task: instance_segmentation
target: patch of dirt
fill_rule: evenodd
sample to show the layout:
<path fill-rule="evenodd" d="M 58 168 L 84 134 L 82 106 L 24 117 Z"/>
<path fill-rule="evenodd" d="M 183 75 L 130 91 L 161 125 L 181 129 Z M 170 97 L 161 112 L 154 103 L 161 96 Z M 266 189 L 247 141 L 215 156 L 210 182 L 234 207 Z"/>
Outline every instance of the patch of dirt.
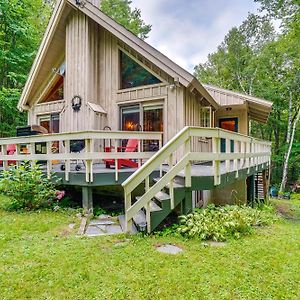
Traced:
<path fill-rule="evenodd" d="M 276 206 L 276 210 L 278 214 L 279 214 L 285 218 L 292 218 L 293 216 L 292 210 L 291 209 L 289 205 L 283 204 L 277 204 Z"/>

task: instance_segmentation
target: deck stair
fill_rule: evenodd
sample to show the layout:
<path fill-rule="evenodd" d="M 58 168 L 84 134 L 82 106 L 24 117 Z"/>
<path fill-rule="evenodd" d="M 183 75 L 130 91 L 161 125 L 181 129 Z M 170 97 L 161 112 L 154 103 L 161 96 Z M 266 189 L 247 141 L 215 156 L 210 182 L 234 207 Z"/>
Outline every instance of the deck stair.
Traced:
<path fill-rule="evenodd" d="M 217 128 L 185 127 L 157 152 L 143 165 L 121 184 L 124 188 L 125 210 L 125 231 L 130 231 L 134 222 L 138 226 L 147 223 L 147 232 L 151 232 L 173 211 L 177 211 L 180 213 L 188 213 L 192 208 L 192 189 L 197 190 L 199 186 L 192 186 L 192 162 L 197 162 L 210 161 L 212 170 L 213 188 L 222 184 L 228 184 L 229 180 L 227 175 L 231 173 L 234 179 L 238 179 L 240 175 L 240 168 L 244 169 L 245 178 L 251 174 L 258 172 L 260 164 L 266 167 L 269 162 L 270 152 L 270 143 L 262 141 L 246 136 Z M 194 138 L 202 138 L 205 137 L 211 138 L 212 151 L 204 152 L 196 152 L 192 150 L 192 143 Z M 233 154 L 228 148 L 225 153 L 221 152 L 221 139 L 224 139 L 229 146 L 234 140 L 236 150 Z M 142 184 L 144 188 L 144 193 L 136 198 L 132 198 L 136 190 Z M 151 174 L 160 169 L 160 177 L 151 180 Z M 221 162 L 225 162 L 225 168 L 221 169 Z M 182 152 L 178 155 L 178 149 Z"/>
<path fill-rule="evenodd" d="M 265 197 L 264 196 L 263 177 L 262 172 L 260 172 L 255 175 L 255 198 L 259 201 L 264 201 Z"/>

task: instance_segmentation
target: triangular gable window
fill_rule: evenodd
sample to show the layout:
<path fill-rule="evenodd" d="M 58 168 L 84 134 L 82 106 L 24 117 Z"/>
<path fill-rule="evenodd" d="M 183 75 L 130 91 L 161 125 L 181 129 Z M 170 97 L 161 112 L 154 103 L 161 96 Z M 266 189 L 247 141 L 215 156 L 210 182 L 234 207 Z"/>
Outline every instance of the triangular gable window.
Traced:
<path fill-rule="evenodd" d="M 62 100 L 63 100 L 64 94 L 64 90 L 63 92 L 64 86 L 64 78 L 62 75 L 58 74 L 56 74 L 52 84 L 50 88 L 45 94 L 42 98 L 40 102 L 42 103 L 55 101 Z"/>
<path fill-rule="evenodd" d="M 136 87 L 157 84 L 162 82 L 156 77 L 136 62 L 127 55 L 121 51 L 120 52 L 121 77 L 121 89 L 124 89 Z"/>

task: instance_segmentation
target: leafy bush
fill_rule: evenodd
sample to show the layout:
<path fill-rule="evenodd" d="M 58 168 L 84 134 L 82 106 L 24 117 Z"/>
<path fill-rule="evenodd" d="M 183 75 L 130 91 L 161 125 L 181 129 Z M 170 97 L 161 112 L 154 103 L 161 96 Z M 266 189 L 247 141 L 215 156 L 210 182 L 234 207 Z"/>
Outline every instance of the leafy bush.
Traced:
<path fill-rule="evenodd" d="M 250 234 L 254 226 L 260 226 L 267 225 L 273 222 L 275 218 L 275 214 L 268 209 L 257 209 L 246 206 L 229 206 L 217 207 L 213 205 L 209 205 L 206 209 L 200 209 L 191 214 L 180 217 L 180 225 L 177 230 L 182 235 L 189 238 L 198 238 L 201 240 L 225 241 L 230 237 L 239 238 L 243 235 Z"/>
<path fill-rule="evenodd" d="M 1 207 L 6 210 L 15 210 L 26 209 L 30 210 L 49 207 L 53 206 L 57 201 L 61 199 L 62 192 L 56 190 L 55 186 L 44 174 L 38 165 L 31 166 L 29 163 L 25 163 L 19 166 L 12 166 L 7 170 L 2 172 L 0 178 L 0 192 L 4 195 L 8 196 L 9 201 L 3 201 Z"/>

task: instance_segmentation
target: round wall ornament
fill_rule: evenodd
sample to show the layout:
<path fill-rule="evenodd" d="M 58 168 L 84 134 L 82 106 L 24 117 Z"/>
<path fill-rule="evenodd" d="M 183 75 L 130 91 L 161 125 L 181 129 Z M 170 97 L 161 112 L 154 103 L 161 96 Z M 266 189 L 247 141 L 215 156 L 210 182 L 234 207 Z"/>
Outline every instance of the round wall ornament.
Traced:
<path fill-rule="evenodd" d="M 79 111 L 82 105 L 82 99 L 79 95 L 75 95 L 72 99 L 72 107 L 74 111 Z"/>

